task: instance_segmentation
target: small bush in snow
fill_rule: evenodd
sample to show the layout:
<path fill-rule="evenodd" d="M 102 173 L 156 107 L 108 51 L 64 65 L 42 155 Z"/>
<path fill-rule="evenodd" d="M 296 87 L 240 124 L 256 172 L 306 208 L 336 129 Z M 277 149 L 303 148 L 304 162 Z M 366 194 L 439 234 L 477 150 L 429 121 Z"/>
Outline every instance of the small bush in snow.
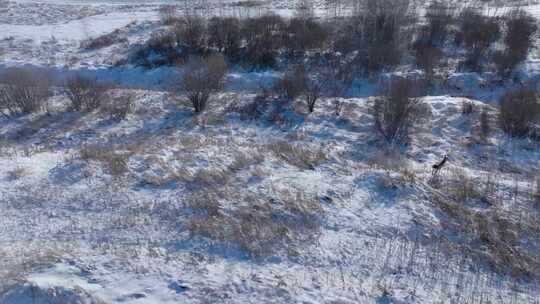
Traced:
<path fill-rule="evenodd" d="M 468 115 L 472 114 L 475 110 L 475 106 L 473 102 L 469 101 L 463 101 L 461 104 L 461 111 L 463 115 Z"/>
<path fill-rule="evenodd" d="M 112 97 L 105 100 L 106 102 L 102 103 L 101 108 L 100 106 L 100 111 L 111 119 L 117 121 L 124 120 L 131 111 L 133 106 L 133 95 L 122 95 L 120 96 Z"/>
<path fill-rule="evenodd" d="M 192 58 L 187 64 L 185 73 L 180 86 L 181 92 L 185 93 L 192 104 L 196 113 L 202 113 L 206 108 L 210 95 L 220 90 L 223 86 L 224 78 L 227 71 L 227 65 L 223 57 L 218 55 L 214 55 L 207 58 Z"/>
<path fill-rule="evenodd" d="M 9 117 L 33 113 L 41 110 L 45 101 L 50 93 L 50 86 L 48 77 L 43 73 L 20 68 L 9 68 L 0 77 L 0 114 Z"/>
<path fill-rule="evenodd" d="M 285 73 L 277 82 L 274 87 L 274 91 L 279 97 L 284 98 L 289 101 L 293 101 L 297 98 L 304 93 L 305 89 L 306 79 L 306 72 L 303 66 L 300 65 Z"/>
<path fill-rule="evenodd" d="M 540 120 L 540 105 L 538 95 L 534 90 L 522 89 L 521 90 L 507 93 L 502 97 L 500 104 L 500 109 L 499 120 L 501 128 L 508 134 L 515 137 L 535 137 L 534 131 Z"/>
<path fill-rule="evenodd" d="M 107 97 L 108 90 L 110 86 L 106 84 L 99 83 L 96 79 L 89 78 L 78 75 L 68 80 L 65 86 L 65 92 L 71 103 L 70 108 L 73 111 L 86 111 L 90 112 L 98 109 Z"/>
<path fill-rule="evenodd" d="M 408 137 L 410 128 L 419 117 L 420 109 L 420 99 L 418 98 L 422 89 L 422 84 L 417 81 L 410 80 L 402 78 L 393 78 L 386 86 L 383 97 L 375 101 L 373 108 L 375 123 L 375 129 L 388 143 L 404 143 Z"/>
<path fill-rule="evenodd" d="M 488 110 L 485 106 L 481 111 L 480 116 L 479 128 L 481 139 L 486 140 L 491 132 L 491 127 Z"/>

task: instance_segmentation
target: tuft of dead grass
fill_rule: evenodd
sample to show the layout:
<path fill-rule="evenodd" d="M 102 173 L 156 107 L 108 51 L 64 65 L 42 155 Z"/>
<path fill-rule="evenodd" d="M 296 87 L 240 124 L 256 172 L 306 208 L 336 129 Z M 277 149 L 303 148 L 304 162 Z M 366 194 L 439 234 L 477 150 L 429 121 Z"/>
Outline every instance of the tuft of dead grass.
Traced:
<path fill-rule="evenodd" d="M 186 205 L 194 211 L 195 216 L 190 218 L 186 226 L 192 236 L 202 236 L 220 242 L 237 246 L 249 254 L 253 258 L 264 258 L 283 250 L 290 252 L 294 251 L 294 245 L 303 242 L 314 240 L 319 233 L 323 211 L 317 199 L 308 197 L 303 192 L 291 192 L 283 191 L 276 193 L 276 197 L 262 198 L 258 195 L 250 195 L 234 198 L 238 207 L 231 209 L 225 209 L 221 203 L 227 195 L 223 193 L 196 192 L 191 198 L 186 200 Z"/>
<path fill-rule="evenodd" d="M 123 175 L 129 171 L 128 165 L 128 161 L 130 156 L 128 153 L 121 153 L 113 151 L 108 147 L 100 145 L 88 145 L 81 148 L 79 152 L 82 160 L 89 161 L 93 160 L 98 161 L 105 165 L 111 175 L 117 177 Z"/>
<path fill-rule="evenodd" d="M 28 175 L 29 175 L 29 171 L 26 168 L 22 167 L 19 167 L 7 172 L 8 179 L 11 180 L 18 180 Z"/>
<path fill-rule="evenodd" d="M 279 140 L 266 146 L 266 147 L 276 155 L 279 158 L 292 165 L 302 169 L 314 170 L 318 166 L 329 159 L 322 149 L 318 147 L 310 147 L 306 145 L 290 143 L 283 140 Z"/>

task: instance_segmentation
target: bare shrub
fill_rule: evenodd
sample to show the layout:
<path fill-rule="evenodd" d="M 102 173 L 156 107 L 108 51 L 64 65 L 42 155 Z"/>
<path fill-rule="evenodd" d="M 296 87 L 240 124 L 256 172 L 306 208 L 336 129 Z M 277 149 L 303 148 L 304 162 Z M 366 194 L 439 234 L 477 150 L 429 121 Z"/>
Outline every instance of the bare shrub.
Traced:
<path fill-rule="evenodd" d="M 534 186 L 532 193 L 532 198 L 535 203 L 537 207 L 540 207 L 540 176 L 539 176 L 535 178 L 533 188 Z"/>
<path fill-rule="evenodd" d="M 21 68 L 8 68 L 0 77 L 0 113 L 5 116 L 8 117 L 33 113 L 41 110 L 46 99 L 50 93 L 49 86 L 50 88 L 49 79 L 47 75 L 38 71 L 34 71 Z"/>
<path fill-rule="evenodd" d="M 508 77 L 519 63 L 524 61 L 533 45 L 533 38 L 537 28 L 536 19 L 525 11 L 517 9 L 507 14 L 505 18 L 505 23 L 506 29 L 504 39 L 505 50 L 496 54 L 494 59 L 497 69 L 499 75 L 504 78 Z"/>
<path fill-rule="evenodd" d="M 175 23 L 173 30 L 176 36 L 176 40 L 177 44 L 186 47 L 193 52 L 200 52 L 206 48 L 207 39 L 206 30 L 206 22 L 202 17 L 186 12 L 181 18 L 180 20 Z"/>
<path fill-rule="evenodd" d="M 467 53 L 464 65 L 473 71 L 480 71 L 482 61 L 486 59 L 487 52 L 490 48 L 492 44 L 498 40 L 501 34 L 499 20 L 495 17 L 486 16 L 480 12 L 467 8 L 461 14 L 459 18 L 459 31 L 456 37 L 456 41 L 458 45 L 462 44 L 466 49 Z"/>
<path fill-rule="evenodd" d="M 475 186 L 475 181 L 471 178 L 469 176 L 464 170 L 458 169 L 454 169 L 452 172 L 452 177 L 453 183 L 449 188 L 451 192 L 455 198 L 458 202 L 464 202 L 470 199 L 478 198 L 479 193 Z"/>
<path fill-rule="evenodd" d="M 208 35 L 209 45 L 216 48 L 219 51 L 224 53 L 228 57 L 235 60 L 239 58 L 240 54 L 239 53 L 242 42 L 241 25 L 240 21 L 236 18 L 230 17 L 226 18 L 214 17 L 209 21 L 208 30 Z"/>
<path fill-rule="evenodd" d="M 520 90 L 506 93 L 502 98 L 500 102 L 500 107 L 499 122 L 502 129 L 508 134 L 515 137 L 532 137 L 533 126 L 539 122 L 540 116 L 540 105 L 536 91 L 525 89 Z"/>
<path fill-rule="evenodd" d="M 276 156 L 290 164 L 299 168 L 313 170 L 317 166 L 329 159 L 322 149 L 296 144 L 292 144 L 283 140 L 281 140 L 268 145 L 268 147 Z"/>
<path fill-rule="evenodd" d="M 302 94 L 305 90 L 306 77 L 306 72 L 303 66 L 299 65 L 293 69 L 285 73 L 277 82 L 274 87 L 274 91 L 278 94 L 278 96 L 286 99 L 289 101 L 293 101 Z"/>
<path fill-rule="evenodd" d="M 207 58 L 194 57 L 188 62 L 184 76 L 180 85 L 181 92 L 185 93 L 192 104 L 196 113 L 202 113 L 206 108 L 210 95 L 220 90 L 223 86 L 224 78 L 227 71 L 227 65 L 223 57 L 218 55 L 214 55 Z"/>
<path fill-rule="evenodd" d="M 131 111 L 133 106 L 133 102 L 134 96 L 130 94 L 126 95 L 121 95 L 105 99 L 106 102 L 102 103 L 100 107 L 100 111 L 111 119 L 116 121 L 120 121 L 124 120 Z"/>
<path fill-rule="evenodd" d="M 461 111 L 463 115 L 468 115 L 472 114 L 475 110 L 475 105 L 473 102 L 469 101 L 463 101 L 461 104 Z"/>
<path fill-rule="evenodd" d="M 68 80 L 64 88 L 65 93 L 71 102 L 70 109 L 74 111 L 86 111 L 90 112 L 98 109 L 102 103 L 107 97 L 107 95 L 110 85 L 100 83 L 95 79 L 85 77 L 78 75 Z"/>
<path fill-rule="evenodd" d="M 401 78 L 393 78 L 386 86 L 384 90 L 384 96 L 374 102 L 373 109 L 375 124 L 375 130 L 389 143 L 404 143 L 408 137 L 410 128 L 418 118 L 421 100 L 417 97 L 421 95 L 422 85 L 417 81 Z"/>
<path fill-rule="evenodd" d="M 486 107 L 484 107 L 481 112 L 480 114 L 479 123 L 479 127 L 481 139 L 486 140 L 489 136 L 492 130 L 488 111 Z"/>
<path fill-rule="evenodd" d="M 159 17 L 161 22 L 166 25 L 170 25 L 173 24 L 178 21 L 179 17 L 177 11 L 177 7 L 174 5 L 162 5 L 159 9 Z"/>
<path fill-rule="evenodd" d="M 276 57 L 283 44 L 283 29 L 286 27 L 283 18 L 277 15 L 271 14 L 269 15 L 265 15 L 255 18 L 249 18 L 243 22 L 242 31 L 245 42 L 245 52 L 244 57 L 248 64 L 255 68 L 262 68 L 273 67 L 276 63 Z"/>
<path fill-rule="evenodd" d="M 312 72 L 304 78 L 304 93 L 308 107 L 309 112 L 313 114 L 315 107 L 316 103 L 321 96 L 323 87 L 323 83 L 319 80 L 314 77 Z"/>

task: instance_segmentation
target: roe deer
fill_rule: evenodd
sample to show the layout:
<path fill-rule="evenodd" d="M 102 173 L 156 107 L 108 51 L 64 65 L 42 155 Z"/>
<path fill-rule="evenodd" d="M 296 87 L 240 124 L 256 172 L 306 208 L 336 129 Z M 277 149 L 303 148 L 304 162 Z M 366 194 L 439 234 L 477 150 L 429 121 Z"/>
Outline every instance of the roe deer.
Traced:
<path fill-rule="evenodd" d="M 434 164 L 432 167 L 432 174 L 433 176 L 438 174 L 439 172 L 443 167 L 448 159 L 448 156 L 449 155 L 445 154 L 443 160 L 438 163 Z"/>

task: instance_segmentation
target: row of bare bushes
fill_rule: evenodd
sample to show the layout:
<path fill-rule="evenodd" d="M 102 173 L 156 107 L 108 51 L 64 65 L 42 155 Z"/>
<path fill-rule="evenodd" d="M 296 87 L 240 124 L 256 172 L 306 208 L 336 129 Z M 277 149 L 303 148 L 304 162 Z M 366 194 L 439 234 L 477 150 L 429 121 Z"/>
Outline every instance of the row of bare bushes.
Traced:
<path fill-rule="evenodd" d="M 229 17 L 215 17 L 207 19 L 188 11 L 180 14 L 170 5 L 162 10 L 162 21 L 170 26 L 170 30 L 155 34 L 137 53 L 134 60 L 141 61 L 147 66 L 184 63 L 193 54 L 203 55 L 212 52 L 220 52 L 228 60 L 254 68 L 275 67 L 279 63 L 306 59 L 325 60 L 328 54 L 339 54 L 348 59 L 346 63 L 356 74 L 370 75 L 390 70 L 402 63 L 407 54 L 413 55 L 417 66 L 425 71 L 426 78 L 431 79 L 436 69 L 443 64 L 443 60 L 456 55 L 451 49 L 462 49 L 460 69 L 481 72 L 487 68 L 497 73 L 503 78 L 508 78 L 519 64 L 524 61 L 532 47 L 537 27 L 535 18 L 523 10 L 513 10 L 504 15 L 487 15 L 480 10 L 469 7 L 459 8 L 451 4 L 435 2 L 427 8 L 426 22 L 419 22 L 418 9 L 410 0 L 364 0 L 357 2 L 351 16 L 342 18 L 319 20 L 314 17 L 311 1 L 305 1 L 292 18 L 286 19 L 273 14 L 244 19 Z M 154 62 L 148 62 L 149 57 L 153 58 Z"/>
<path fill-rule="evenodd" d="M 18 68 L 10 68 L 0 75 L 0 114 L 5 117 L 9 118 L 38 112 L 44 109 L 48 98 L 52 95 L 52 81 L 50 75 L 42 71 L 32 69 Z M 110 84 L 100 82 L 95 79 L 77 75 L 68 79 L 62 86 L 62 91 L 69 100 L 68 111 L 89 112 L 99 110 L 104 114 L 115 120 L 124 120 L 132 108 L 133 98 L 131 95 L 114 94 L 113 90 L 114 86 Z"/>

